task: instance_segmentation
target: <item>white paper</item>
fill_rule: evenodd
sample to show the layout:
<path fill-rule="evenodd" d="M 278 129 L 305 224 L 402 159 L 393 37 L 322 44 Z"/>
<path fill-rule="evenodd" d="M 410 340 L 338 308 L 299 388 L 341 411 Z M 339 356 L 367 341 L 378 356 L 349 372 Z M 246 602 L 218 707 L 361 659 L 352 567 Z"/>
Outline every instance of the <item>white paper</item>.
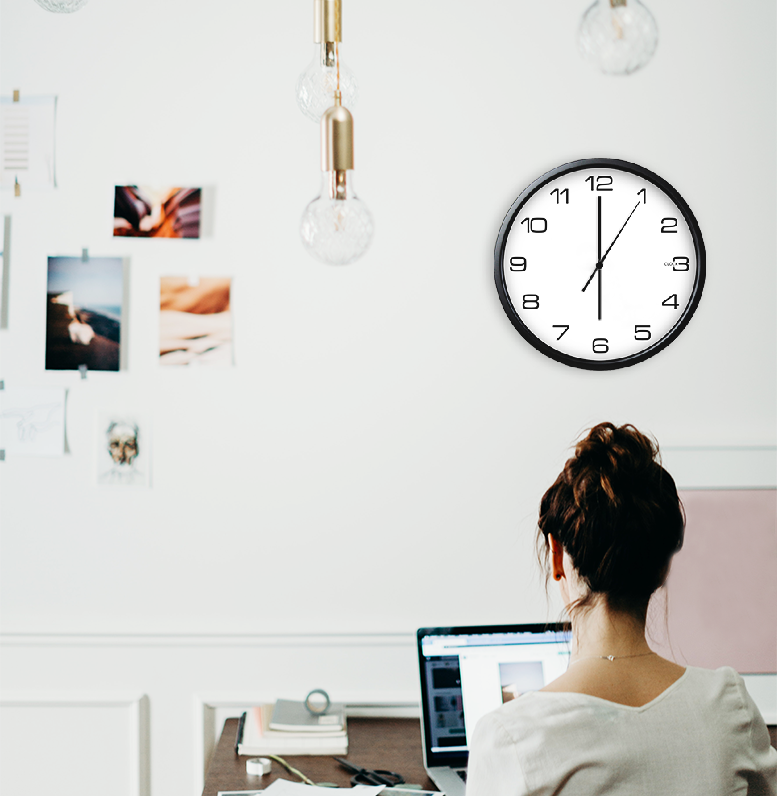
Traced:
<path fill-rule="evenodd" d="M 274 782 L 267 788 L 263 791 L 263 795 L 268 793 L 272 796 L 309 796 L 313 790 L 317 790 L 322 793 L 328 791 L 332 792 L 336 790 L 346 790 L 350 793 L 357 793 L 361 796 L 375 796 L 380 793 L 385 789 L 386 785 L 371 786 L 359 785 L 347 788 L 320 788 L 296 782 L 280 779 Z"/>
<path fill-rule="evenodd" d="M 264 793 L 262 790 L 240 790 L 236 791 L 219 791 L 217 796 L 259 796 Z"/>
<path fill-rule="evenodd" d="M 65 388 L 47 388 L 45 389 L 8 389 L 0 390 L 0 448 L 5 451 L 6 456 L 22 455 L 44 457 L 64 455 L 65 431 Z"/>
<path fill-rule="evenodd" d="M 55 167 L 55 130 L 56 96 L 25 97 L 23 93 L 19 101 L 14 103 L 11 97 L 0 97 L 0 187 L 12 188 L 18 178 L 23 196 L 26 189 L 52 188 L 56 186 Z"/>

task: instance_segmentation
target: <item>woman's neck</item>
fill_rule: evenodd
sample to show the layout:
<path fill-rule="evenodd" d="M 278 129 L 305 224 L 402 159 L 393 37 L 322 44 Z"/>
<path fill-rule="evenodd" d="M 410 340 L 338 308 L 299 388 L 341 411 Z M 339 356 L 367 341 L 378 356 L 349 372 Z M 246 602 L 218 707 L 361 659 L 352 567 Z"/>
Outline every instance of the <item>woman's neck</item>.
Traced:
<path fill-rule="evenodd" d="M 573 636 L 571 647 L 571 661 L 590 657 L 609 656 L 620 657 L 642 655 L 651 652 L 645 637 L 645 622 L 633 614 L 611 609 L 602 599 L 574 613 L 572 623 Z"/>

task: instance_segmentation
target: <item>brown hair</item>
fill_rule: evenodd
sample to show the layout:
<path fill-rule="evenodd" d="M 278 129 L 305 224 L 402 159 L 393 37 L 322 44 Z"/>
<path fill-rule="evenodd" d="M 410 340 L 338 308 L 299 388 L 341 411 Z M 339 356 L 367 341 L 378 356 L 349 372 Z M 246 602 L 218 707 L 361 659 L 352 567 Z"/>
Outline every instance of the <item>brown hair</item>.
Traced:
<path fill-rule="evenodd" d="M 537 541 L 541 559 L 547 572 L 550 533 L 559 542 L 569 556 L 588 593 L 570 608 L 586 607 L 601 595 L 611 608 L 632 613 L 644 619 L 650 597 L 665 581 L 672 556 L 682 547 L 685 523 L 683 508 L 673 479 L 658 462 L 658 445 L 631 425 L 617 427 L 610 423 L 601 423 L 593 428 L 576 446 L 574 455 L 541 500 Z"/>

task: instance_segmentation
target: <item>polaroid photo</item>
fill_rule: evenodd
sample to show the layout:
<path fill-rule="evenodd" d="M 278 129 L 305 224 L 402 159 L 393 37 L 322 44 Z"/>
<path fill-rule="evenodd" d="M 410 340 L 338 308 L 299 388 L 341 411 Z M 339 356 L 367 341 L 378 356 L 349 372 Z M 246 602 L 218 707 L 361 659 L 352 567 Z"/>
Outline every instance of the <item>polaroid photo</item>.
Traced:
<path fill-rule="evenodd" d="M 170 366 L 190 365 L 225 367 L 233 366 L 233 327 L 231 307 L 231 279 L 222 277 L 205 278 L 163 277 L 160 282 L 160 326 L 159 359 L 161 365 Z"/>
<path fill-rule="evenodd" d="M 202 188 L 132 186 L 115 186 L 113 235 L 123 237 L 174 238 L 200 238 L 201 198 Z"/>
<path fill-rule="evenodd" d="M 122 310 L 124 302 L 124 270 L 122 258 L 108 257 L 90 257 L 85 260 L 80 257 L 48 257 L 45 370 L 78 370 L 83 366 L 92 371 L 119 371 L 121 359 L 122 329 Z"/>

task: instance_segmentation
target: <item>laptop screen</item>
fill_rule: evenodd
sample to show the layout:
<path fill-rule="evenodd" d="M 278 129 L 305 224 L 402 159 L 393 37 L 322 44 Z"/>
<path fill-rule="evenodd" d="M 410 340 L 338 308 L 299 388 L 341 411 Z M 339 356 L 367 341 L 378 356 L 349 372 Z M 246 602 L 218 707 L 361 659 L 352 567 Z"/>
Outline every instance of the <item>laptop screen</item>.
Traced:
<path fill-rule="evenodd" d="M 458 766 L 466 764 L 469 749 L 468 741 L 479 719 L 502 704 L 528 691 L 538 690 L 564 672 L 568 666 L 570 633 L 568 624 L 551 627 L 543 624 L 527 625 L 441 628 L 424 628 L 417 631 L 421 686 L 426 767 L 440 765 Z"/>

